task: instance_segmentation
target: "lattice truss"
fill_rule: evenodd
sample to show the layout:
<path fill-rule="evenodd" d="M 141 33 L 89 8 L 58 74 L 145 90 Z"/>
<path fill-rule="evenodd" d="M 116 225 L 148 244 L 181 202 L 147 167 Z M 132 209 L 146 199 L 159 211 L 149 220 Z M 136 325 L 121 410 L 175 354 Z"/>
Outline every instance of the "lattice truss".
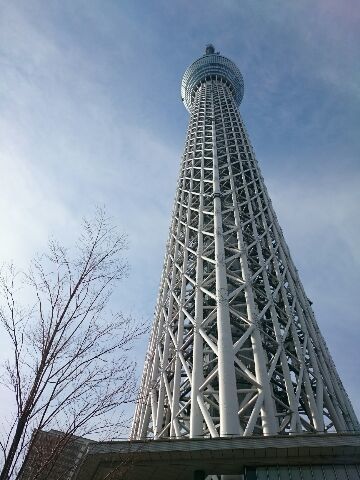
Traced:
<path fill-rule="evenodd" d="M 220 79 L 207 79 L 196 90 L 180 173 L 157 307 L 132 430 L 132 438 L 197 437 L 214 437 L 228 435 L 256 435 L 359 430 L 359 424 L 319 329 L 286 245 L 230 87 Z"/>

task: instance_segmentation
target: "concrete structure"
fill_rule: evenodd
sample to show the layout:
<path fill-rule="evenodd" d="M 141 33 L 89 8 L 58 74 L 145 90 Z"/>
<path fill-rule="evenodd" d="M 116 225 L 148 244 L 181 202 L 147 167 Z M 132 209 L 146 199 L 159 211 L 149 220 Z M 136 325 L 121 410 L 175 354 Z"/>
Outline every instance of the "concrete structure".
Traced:
<path fill-rule="evenodd" d="M 37 478 L 42 480 L 192 480 L 217 479 L 219 474 L 226 478 L 240 478 L 246 480 L 360 480 L 360 434 L 323 434 L 260 436 L 262 437 L 248 436 L 229 438 L 178 439 L 111 442 L 95 442 L 77 438 L 67 444 L 63 452 L 54 462 L 50 462 Z M 42 452 L 57 444 L 62 433 L 51 431 L 40 434 L 36 447 L 28 457 L 20 480 L 34 480 L 34 474 L 44 465 Z"/>
<path fill-rule="evenodd" d="M 193 63 L 184 74 L 181 87 L 182 100 L 191 115 L 181 167 L 155 317 L 131 434 L 131 439 L 207 438 L 260 435 L 285 435 L 359 431 L 359 424 L 321 333 L 291 257 L 269 197 L 238 107 L 243 96 L 244 85 L 241 73 L 233 62 L 217 53 L 211 44 L 205 54 Z"/>
<path fill-rule="evenodd" d="M 89 444 L 87 456 L 76 476 L 76 480 L 102 480 L 110 478 L 114 480 L 192 480 L 215 479 L 217 475 L 224 474 L 228 478 L 244 478 L 250 480 L 360 480 L 360 435 L 316 434 L 290 436 L 221 438 L 119 442 Z M 354 459 L 358 459 L 358 465 L 354 465 Z"/>

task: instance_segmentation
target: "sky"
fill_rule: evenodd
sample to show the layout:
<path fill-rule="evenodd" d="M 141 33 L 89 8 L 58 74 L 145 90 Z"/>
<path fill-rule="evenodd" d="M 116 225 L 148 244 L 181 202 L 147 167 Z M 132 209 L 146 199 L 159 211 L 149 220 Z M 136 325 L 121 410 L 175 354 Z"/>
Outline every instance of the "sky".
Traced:
<path fill-rule="evenodd" d="M 1 214 L 0 263 L 11 260 L 24 269 L 35 253 L 44 251 L 49 237 L 54 236 L 68 246 L 74 243 L 83 217 L 92 215 L 96 205 L 105 205 L 108 213 L 129 239 L 128 259 L 131 269 L 130 275 L 114 294 L 119 309 L 151 324 L 158 288 L 176 184 L 189 116 L 180 99 L 180 80 L 187 66 L 200 56 L 209 42 L 238 65 L 245 80 L 245 94 L 240 108 L 280 222 L 308 296 L 312 301 L 319 324 L 356 411 L 360 418 L 359 346 L 360 340 L 359 298 L 360 272 L 360 169 L 359 165 L 360 67 L 360 6 L 357 0 L 301 0 L 294 2 L 283 0 L 163 1 L 117 0 L 11 0 L 0 0 L 0 210 Z M 141 369 L 147 342 L 145 337 L 134 353 Z M 0 405 L 5 406 L 9 396 L 0 388 Z M 6 355 L 6 341 L 0 337 L 0 350 Z"/>

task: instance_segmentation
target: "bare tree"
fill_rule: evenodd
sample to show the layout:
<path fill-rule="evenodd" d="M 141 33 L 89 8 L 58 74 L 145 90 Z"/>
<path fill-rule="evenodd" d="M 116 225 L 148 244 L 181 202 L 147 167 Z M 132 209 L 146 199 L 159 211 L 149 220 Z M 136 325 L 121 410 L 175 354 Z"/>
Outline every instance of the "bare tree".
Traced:
<path fill-rule="evenodd" d="M 49 253 L 34 260 L 28 273 L 19 273 L 11 266 L 3 269 L 0 278 L 2 301 L 0 312 L 0 321 L 11 342 L 12 355 L 4 365 L 1 381 L 13 393 L 16 412 L 0 443 L 2 462 L 0 480 L 20 478 L 22 463 L 29 446 L 35 443 L 37 432 L 50 428 L 62 431 L 59 443 L 51 451 L 50 457 L 56 455 L 71 438 L 117 430 L 123 426 L 124 415 L 115 416 L 121 406 L 133 400 L 135 394 L 134 365 L 128 358 L 128 350 L 132 347 L 134 339 L 142 333 L 142 326 L 120 314 L 109 314 L 109 300 L 115 285 L 126 276 L 128 267 L 123 257 L 127 239 L 113 228 L 102 210 L 98 210 L 93 222 L 84 221 L 83 229 L 73 255 L 56 241 L 49 241 Z M 30 298 L 31 307 L 24 307 L 20 300 L 25 297 Z M 46 458 L 43 463 L 44 468 L 54 458 Z M 42 469 L 41 465 L 33 479 L 38 478 Z"/>

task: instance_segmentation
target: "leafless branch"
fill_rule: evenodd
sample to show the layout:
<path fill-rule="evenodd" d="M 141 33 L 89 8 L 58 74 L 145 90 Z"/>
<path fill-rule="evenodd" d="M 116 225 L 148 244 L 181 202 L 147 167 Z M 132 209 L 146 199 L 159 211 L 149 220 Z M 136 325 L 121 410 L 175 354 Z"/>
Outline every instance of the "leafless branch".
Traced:
<path fill-rule="evenodd" d="M 127 275 L 128 267 L 122 256 L 126 247 L 126 237 L 117 233 L 116 229 L 112 227 L 103 210 L 99 209 L 93 221 L 84 221 L 82 233 L 76 245 L 76 253 L 72 257 L 69 251 L 54 240 L 50 240 L 48 253 L 35 258 L 28 272 L 19 274 L 12 265 L 0 271 L 0 288 L 2 300 L 0 308 L 0 324 L 12 344 L 12 356 L 4 363 L 0 382 L 13 392 L 16 409 L 15 416 L 0 441 L 0 448 L 3 458 L 0 480 L 20 478 L 23 470 L 20 465 L 36 443 L 39 432 L 45 429 L 62 430 L 58 443 L 47 450 L 47 457 L 37 469 L 39 477 L 71 439 L 82 435 L 99 434 L 104 429 L 114 430 L 124 423 L 121 407 L 135 398 L 134 363 L 128 359 L 128 352 L 144 330 L 143 326 L 129 317 L 108 313 L 109 300 L 116 285 Z M 30 305 L 23 307 L 21 301 L 22 296 L 30 297 Z M 119 414 L 119 421 L 109 421 L 109 415 Z"/>

